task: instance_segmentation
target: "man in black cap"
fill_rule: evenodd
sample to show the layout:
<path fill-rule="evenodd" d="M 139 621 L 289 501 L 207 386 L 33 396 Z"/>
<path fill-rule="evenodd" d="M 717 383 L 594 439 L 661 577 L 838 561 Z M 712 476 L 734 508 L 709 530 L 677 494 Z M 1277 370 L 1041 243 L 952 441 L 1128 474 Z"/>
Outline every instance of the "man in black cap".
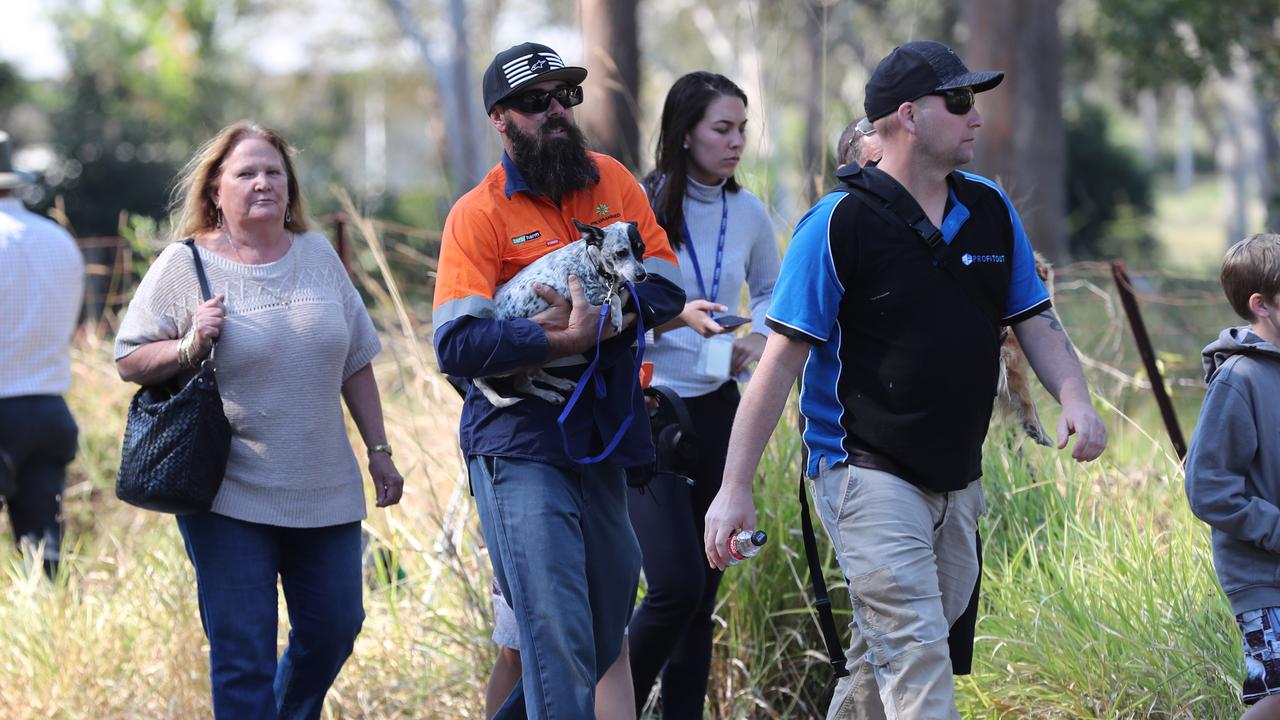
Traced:
<path fill-rule="evenodd" d="M 433 315 L 435 348 L 442 373 L 465 378 L 486 377 L 503 395 L 512 395 L 509 381 L 495 377 L 519 368 L 546 365 L 550 373 L 588 385 L 570 407 L 527 396 L 511 407 L 497 408 L 472 387 L 464 402 L 459 435 L 496 579 L 516 615 L 523 677 L 494 717 L 592 718 L 595 683 L 617 658 L 635 597 L 640 565 L 639 548 L 626 511 L 624 469 L 652 464 L 654 453 L 638 379 L 635 344 L 640 327 L 659 326 L 679 314 L 685 301 L 675 257 L 636 179 L 616 160 L 587 150 L 571 109 L 583 101 L 584 68 L 567 66 L 556 52 L 544 45 L 525 43 L 499 53 L 485 72 L 482 89 L 489 118 L 505 146 L 501 162 L 451 209 L 445 225 L 437 273 Z M 580 238 L 574 220 L 601 227 L 620 221 L 635 222 L 643 242 L 647 280 L 635 286 L 622 309 L 639 320 L 615 337 L 610 326 L 597 343 L 601 307 L 591 305 L 572 276 L 568 301 L 549 289 L 544 296 L 553 306 L 533 319 L 497 320 L 493 301 L 495 288 L 538 258 Z"/>
<path fill-rule="evenodd" d="M 816 506 L 835 547 L 853 599 L 852 645 L 827 718 L 957 718 L 947 631 L 968 604 L 978 574 L 976 525 L 985 508 L 980 481 L 982 447 L 995 395 L 1002 326 L 1012 326 L 1041 382 L 1063 405 L 1057 428 L 1059 449 L 1075 434 L 1074 459 L 1092 461 L 1106 448 L 1106 430 L 1093 408 L 1079 362 L 1035 271 L 1031 246 L 1008 196 L 992 181 L 956 169 L 970 161 L 981 117 L 974 105 L 975 94 L 994 88 L 1004 78 L 1000 72 L 970 72 L 951 49 L 936 42 L 918 41 L 899 46 L 878 64 L 866 87 L 865 110 L 883 144 L 883 156 L 875 167 L 846 166 L 836 173 L 843 186 L 820 200 L 798 224 L 787 252 L 766 323 L 774 330 L 734 425 L 722 489 L 707 514 L 705 544 L 711 565 L 727 564 L 726 540 L 735 530 L 755 528 L 752 476 L 794 381 L 804 370 L 801 404 Z"/>

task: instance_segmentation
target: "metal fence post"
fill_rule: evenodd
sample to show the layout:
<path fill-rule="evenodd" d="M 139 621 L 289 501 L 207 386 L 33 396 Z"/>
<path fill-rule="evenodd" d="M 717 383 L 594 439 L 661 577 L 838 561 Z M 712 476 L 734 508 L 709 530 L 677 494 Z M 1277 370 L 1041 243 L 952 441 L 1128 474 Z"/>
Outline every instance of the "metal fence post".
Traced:
<path fill-rule="evenodd" d="M 1152 389 L 1168 434 L 1180 461 L 1186 459 L 1186 444 L 1179 426 L 1176 414 L 1156 361 L 1156 357 L 1133 291 L 1131 282 L 1122 260 L 1111 261 L 1112 274 L 1125 312 L 1146 371 L 1151 381 Z"/>

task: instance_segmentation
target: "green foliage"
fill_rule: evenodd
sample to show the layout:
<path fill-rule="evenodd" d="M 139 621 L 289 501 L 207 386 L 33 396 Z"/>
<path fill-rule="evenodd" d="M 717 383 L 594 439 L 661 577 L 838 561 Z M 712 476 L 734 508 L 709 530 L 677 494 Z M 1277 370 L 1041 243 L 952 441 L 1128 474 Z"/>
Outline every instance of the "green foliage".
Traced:
<path fill-rule="evenodd" d="M 100 3 L 68 3 L 54 14 L 72 74 L 59 90 L 45 95 L 44 102 L 53 126 L 55 144 L 64 161 L 48 177 L 51 193 L 62 194 L 72 225 L 80 235 L 116 234 L 121 211 L 159 217 L 164 214 L 170 181 L 193 148 L 221 123 L 229 98 L 226 59 L 220 57 L 213 42 L 215 17 L 219 4 L 212 0 L 186 0 L 176 3 L 153 0 L 105 0 Z"/>
<path fill-rule="evenodd" d="M 1209 68 L 1226 71 L 1236 50 L 1241 50 L 1260 67 L 1259 76 L 1269 78 L 1268 82 L 1275 83 L 1276 70 L 1280 69 L 1280 43 L 1276 42 L 1277 20 L 1280 16 L 1280 0 L 1159 0 L 1099 0 L 1096 30 L 1109 47 L 1126 61 L 1126 70 L 1131 80 L 1142 86 L 1156 87 L 1173 80 L 1196 84 L 1204 79 Z"/>
<path fill-rule="evenodd" d="M 1068 200 L 1069 240 L 1073 256 L 1084 259 L 1121 257 L 1143 264 L 1158 264 L 1158 247 L 1148 226 L 1153 207 L 1151 173 L 1130 149 L 1116 144 L 1109 134 L 1107 115 L 1102 107 L 1083 101 L 1074 117 L 1067 117 Z"/>
<path fill-rule="evenodd" d="M 1028 445 L 1019 450 L 998 425 L 987 444 L 983 475 L 989 512 L 983 523 L 985 564 L 974 675 L 956 679 L 962 717 L 995 718 L 1229 717 L 1238 708 L 1239 640 L 1231 614 L 1214 576 L 1207 529 L 1191 515 L 1181 492 L 1181 468 L 1166 458 L 1132 473 L 1110 464 L 1080 467 L 1058 452 Z M 727 571 L 717 614 L 725 625 L 717 636 L 710 711 L 712 717 L 810 717 L 824 714 L 831 677 L 813 615 L 795 497 L 797 438 L 793 429 L 780 427 L 761 469 L 762 482 L 757 492 L 758 524 L 771 532 L 771 543 L 759 557 Z M 842 637 L 847 644 L 848 600 L 826 536 L 818 532 Z"/>
<path fill-rule="evenodd" d="M 0 61 L 0 122 L 6 122 L 6 113 L 25 99 L 28 93 L 28 88 L 26 83 L 11 63 Z M 0 125 L 0 129 L 6 129 L 4 125 Z"/>

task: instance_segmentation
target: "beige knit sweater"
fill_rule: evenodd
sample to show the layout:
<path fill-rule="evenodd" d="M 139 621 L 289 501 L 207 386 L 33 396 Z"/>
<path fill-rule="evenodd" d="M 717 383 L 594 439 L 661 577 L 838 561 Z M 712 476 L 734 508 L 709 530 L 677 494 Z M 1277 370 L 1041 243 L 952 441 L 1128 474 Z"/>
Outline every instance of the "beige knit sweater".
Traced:
<path fill-rule="evenodd" d="M 213 294 L 226 294 L 227 317 L 215 353 L 218 383 L 233 436 L 225 478 L 212 509 L 217 513 L 245 521 L 291 527 L 319 527 L 360 520 L 366 516 L 361 476 L 345 427 L 340 397 L 342 383 L 375 357 L 381 346 L 370 317 L 328 240 L 315 232 L 297 236 L 286 255 L 273 263 L 248 266 L 200 249 Z M 130 303 L 116 340 L 115 358 L 123 358 L 147 343 L 184 336 L 201 297 L 191 252 L 185 245 L 177 243 L 166 248 L 146 273 Z"/>

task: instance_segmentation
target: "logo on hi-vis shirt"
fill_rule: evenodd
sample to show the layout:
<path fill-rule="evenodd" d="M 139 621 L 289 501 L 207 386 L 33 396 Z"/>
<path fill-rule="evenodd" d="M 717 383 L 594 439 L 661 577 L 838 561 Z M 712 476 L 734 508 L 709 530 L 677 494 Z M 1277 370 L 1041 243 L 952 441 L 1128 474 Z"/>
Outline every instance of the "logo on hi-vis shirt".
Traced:
<path fill-rule="evenodd" d="M 975 255 L 966 253 L 960 258 L 963 265 L 968 266 L 976 263 L 981 264 L 1004 263 L 1007 256 L 1003 254 Z"/>
<path fill-rule="evenodd" d="M 598 217 L 605 217 L 609 212 L 609 206 L 604 202 L 598 204 L 595 208 L 595 212 Z"/>
<path fill-rule="evenodd" d="M 518 245 L 541 237 L 540 231 L 533 231 L 533 232 L 511 238 L 512 245 Z"/>

